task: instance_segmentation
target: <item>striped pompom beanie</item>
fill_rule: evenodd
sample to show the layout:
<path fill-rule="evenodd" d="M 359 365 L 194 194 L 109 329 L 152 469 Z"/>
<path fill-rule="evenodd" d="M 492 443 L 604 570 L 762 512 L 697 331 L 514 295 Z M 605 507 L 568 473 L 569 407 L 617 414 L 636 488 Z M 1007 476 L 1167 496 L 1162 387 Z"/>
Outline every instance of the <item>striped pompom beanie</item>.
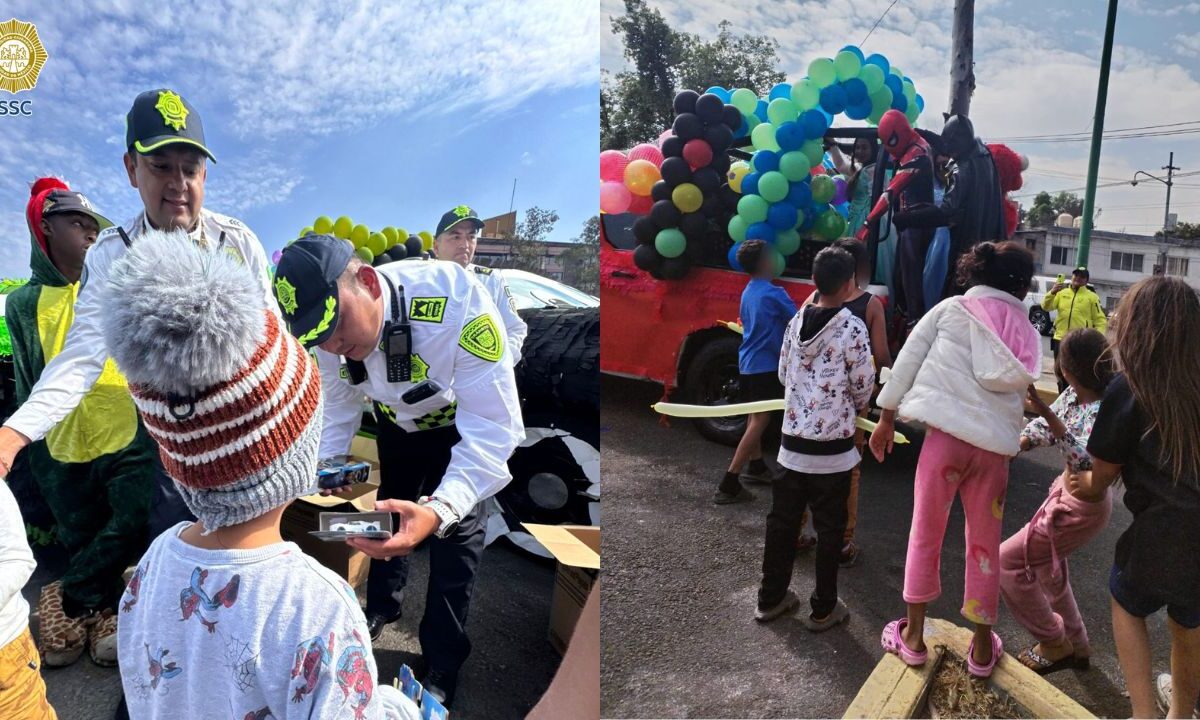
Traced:
<path fill-rule="evenodd" d="M 219 247 L 201 248 L 181 232 L 167 233 L 151 230 L 137 237 L 129 251 L 114 264 L 103 297 L 103 329 L 108 350 L 127 379 L 144 425 L 159 446 L 164 469 L 178 487 L 188 507 L 202 522 L 206 532 L 251 520 L 317 489 L 316 470 L 321 424 L 320 376 L 308 355 L 267 308 L 262 285 L 239 258 Z"/>

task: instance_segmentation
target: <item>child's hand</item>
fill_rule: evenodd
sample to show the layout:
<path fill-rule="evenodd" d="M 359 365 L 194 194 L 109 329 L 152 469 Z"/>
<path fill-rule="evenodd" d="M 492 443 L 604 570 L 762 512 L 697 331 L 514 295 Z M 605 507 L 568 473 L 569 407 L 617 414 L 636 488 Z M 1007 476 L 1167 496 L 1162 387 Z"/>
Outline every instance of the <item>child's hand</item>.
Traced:
<path fill-rule="evenodd" d="M 1087 471 L 1073 472 L 1068 468 L 1067 476 L 1065 484 L 1067 491 L 1073 496 L 1085 500 L 1095 500 L 1092 490 L 1092 471 Z"/>
<path fill-rule="evenodd" d="M 889 418 L 885 416 L 880 419 L 874 431 L 870 434 L 869 446 L 872 453 L 878 462 L 883 462 L 885 454 L 889 454 L 892 452 L 894 443 L 894 422 Z"/>

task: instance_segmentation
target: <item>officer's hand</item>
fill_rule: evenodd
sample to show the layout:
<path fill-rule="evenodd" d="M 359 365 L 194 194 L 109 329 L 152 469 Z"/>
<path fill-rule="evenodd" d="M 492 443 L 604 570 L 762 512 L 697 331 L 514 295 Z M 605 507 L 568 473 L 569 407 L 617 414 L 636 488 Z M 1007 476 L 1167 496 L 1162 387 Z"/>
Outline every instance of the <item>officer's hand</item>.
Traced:
<path fill-rule="evenodd" d="M 1 477 L 6 477 L 10 474 L 13 463 L 18 452 L 30 443 L 29 439 L 20 433 L 8 427 L 0 427 L 0 469 Z"/>
<path fill-rule="evenodd" d="M 1053 295 L 1058 293 L 1066 287 L 1066 283 L 1057 283 L 1050 289 L 1050 294 Z"/>
<path fill-rule="evenodd" d="M 325 496 L 348 494 L 352 491 L 354 484 L 349 484 L 330 489 L 328 488 L 320 488 L 320 495 Z"/>
<path fill-rule="evenodd" d="M 440 517 L 431 509 L 412 502 L 399 500 L 380 500 L 375 503 L 375 510 L 397 513 L 400 517 L 399 525 L 394 535 L 386 540 L 378 540 L 362 538 L 350 538 L 345 542 L 375 559 L 387 560 L 393 557 L 408 555 L 440 526 Z"/>

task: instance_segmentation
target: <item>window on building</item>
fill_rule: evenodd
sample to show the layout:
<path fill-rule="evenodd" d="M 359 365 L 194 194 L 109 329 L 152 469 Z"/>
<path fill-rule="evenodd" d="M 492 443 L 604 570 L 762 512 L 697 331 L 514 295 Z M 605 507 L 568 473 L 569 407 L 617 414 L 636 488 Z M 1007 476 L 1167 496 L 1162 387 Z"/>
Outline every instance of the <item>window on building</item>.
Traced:
<path fill-rule="evenodd" d="M 1188 275 L 1189 262 L 1188 258 L 1167 257 L 1166 275 L 1185 277 Z"/>
<path fill-rule="evenodd" d="M 1119 252 L 1113 252 L 1111 256 L 1110 269 L 1139 273 L 1143 272 L 1143 267 L 1144 255 Z"/>
<path fill-rule="evenodd" d="M 1120 295 L 1111 295 L 1106 298 L 1105 305 L 1105 310 L 1106 314 L 1110 314 L 1115 310 L 1121 299 Z"/>
<path fill-rule="evenodd" d="M 1051 264 L 1056 265 L 1069 266 L 1073 266 L 1075 258 L 1075 248 L 1056 246 L 1051 246 Z"/>

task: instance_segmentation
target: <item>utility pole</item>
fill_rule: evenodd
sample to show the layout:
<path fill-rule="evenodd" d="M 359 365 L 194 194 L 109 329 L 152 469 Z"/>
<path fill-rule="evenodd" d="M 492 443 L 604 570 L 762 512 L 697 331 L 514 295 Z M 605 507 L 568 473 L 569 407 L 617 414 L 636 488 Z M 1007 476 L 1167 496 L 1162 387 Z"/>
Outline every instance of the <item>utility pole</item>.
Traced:
<path fill-rule="evenodd" d="M 1109 0 L 1094 118 L 1082 223 L 1079 239 L 1077 258 L 1078 265 L 1086 268 L 1090 246 L 1090 237 L 1093 226 L 1094 205 L 1108 85 L 1118 0 Z"/>
<path fill-rule="evenodd" d="M 975 77 L 973 71 L 973 28 L 974 0 L 955 0 L 952 37 L 952 52 L 951 79 L 949 105 L 949 114 L 968 116 L 971 97 L 975 88 Z"/>
<path fill-rule="evenodd" d="M 510 205 L 509 212 L 513 211 L 515 200 L 515 193 L 517 182 L 517 178 L 514 178 L 512 193 L 510 200 Z"/>
<path fill-rule="evenodd" d="M 1154 269 L 1153 275 L 1161 275 L 1166 273 L 1167 258 L 1169 246 L 1168 241 L 1168 235 L 1170 228 L 1170 214 L 1169 210 L 1171 189 L 1173 185 L 1173 172 L 1182 169 L 1173 165 L 1173 152 L 1170 152 L 1168 165 L 1161 168 L 1167 171 L 1167 176 L 1165 180 L 1144 171 L 1136 171 L 1130 185 L 1136 186 L 1138 182 L 1137 176 L 1141 175 L 1164 184 L 1167 189 L 1163 228 L 1162 233 L 1163 237 L 1158 257 Z"/>

